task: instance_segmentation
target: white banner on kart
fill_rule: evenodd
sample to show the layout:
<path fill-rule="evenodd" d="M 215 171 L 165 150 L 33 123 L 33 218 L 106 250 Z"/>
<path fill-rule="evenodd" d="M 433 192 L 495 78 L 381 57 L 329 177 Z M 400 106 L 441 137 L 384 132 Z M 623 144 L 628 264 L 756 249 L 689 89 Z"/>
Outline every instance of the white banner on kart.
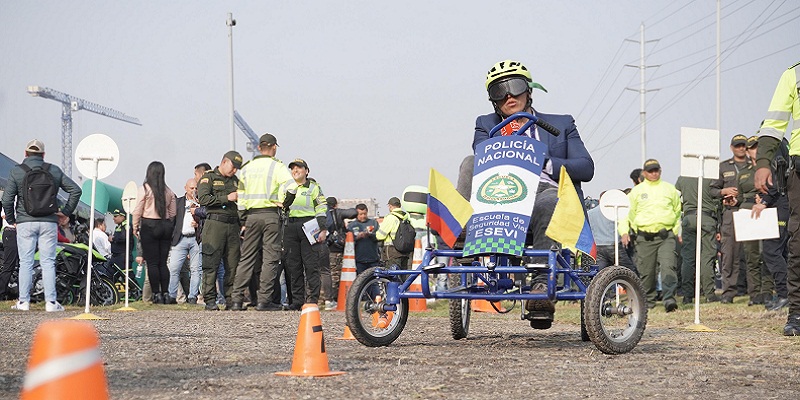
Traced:
<path fill-rule="evenodd" d="M 467 233 L 463 256 L 492 253 L 521 256 L 524 249 L 526 235 L 546 154 L 546 145 L 530 137 L 514 135 L 496 137 L 480 143 L 476 149 L 472 186 L 471 202 L 474 212 L 467 225 Z"/>

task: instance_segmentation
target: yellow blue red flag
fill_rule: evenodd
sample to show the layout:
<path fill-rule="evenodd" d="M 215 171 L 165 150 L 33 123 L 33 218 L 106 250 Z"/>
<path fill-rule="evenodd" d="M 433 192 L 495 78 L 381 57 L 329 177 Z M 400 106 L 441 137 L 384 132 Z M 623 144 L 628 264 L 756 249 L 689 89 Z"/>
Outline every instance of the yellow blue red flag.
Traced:
<path fill-rule="evenodd" d="M 596 259 L 596 245 L 587 219 L 584 212 L 581 200 L 564 166 L 561 166 L 558 190 L 558 200 L 551 220 L 546 230 L 546 235 L 574 252 L 580 251 Z"/>
<path fill-rule="evenodd" d="M 456 190 L 452 183 L 435 169 L 431 168 L 429 180 L 429 193 L 427 203 L 427 210 L 426 219 L 431 229 L 436 231 L 448 246 L 452 248 L 467 222 L 472 215 L 473 209 L 469 202 L 460 194 Z"/>

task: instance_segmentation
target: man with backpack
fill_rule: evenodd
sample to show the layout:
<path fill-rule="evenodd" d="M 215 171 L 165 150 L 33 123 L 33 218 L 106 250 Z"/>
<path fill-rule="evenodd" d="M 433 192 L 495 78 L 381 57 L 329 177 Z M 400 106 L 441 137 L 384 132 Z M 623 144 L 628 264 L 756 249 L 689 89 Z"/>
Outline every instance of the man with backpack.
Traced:
<path fill-rule="evenodd" d="M 65 310 L 56 300 L 55 275 L 55 260 L 56 252 L 58 212 L 69 215 L 75 210 L 82 192 L 80 187 L 57 166 L 44 162 L 45 147 L 42 141 L 36 139 L 29 141 L 25 149 L 25 160 L 11 170 L 2 200 L 2 206 L 9 224 L 17 229 L 17 244 L 20 260 L 19 283 L 19 299 L 11 309 L 28 311 L 30 307 L 30 294 L 34 256 L 38 246 L 46 304 L 45 309 L 49 312 Z M 57 196 L 59 188 L 63 189 L 69 196 L 66 204 L 60 207 Z"/>
<path fill-rule="evenodd" d="M 385 242 L 381 255 L 382 260 L 387 267 L 391 267 L 394 265 L 401 269 L 408 269 L 408 265 L 409 255 L 413 252 L 416 235 L 414 228 L 410 223 L 408 213 L 402 210 L 400 201 L 398 197 L 393 197 L 388 201 L 389 214 L 385 217 L 380 225 L 376 235 L 377 240 Z"/>

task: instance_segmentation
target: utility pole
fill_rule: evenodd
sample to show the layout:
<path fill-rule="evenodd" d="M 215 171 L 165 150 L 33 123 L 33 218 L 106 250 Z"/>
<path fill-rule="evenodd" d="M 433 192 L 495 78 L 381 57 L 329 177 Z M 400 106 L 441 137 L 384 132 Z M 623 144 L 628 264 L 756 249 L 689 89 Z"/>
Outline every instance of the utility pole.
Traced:
<path fill-rule="evenodd" d="M 641 161 L 643 165 L 646 160 L 646 92 L 660 90 L 658 89 L 646 89 L 645 84 L 645 72 L 647 68 L 656 67 L 661 65 L 645 65 L 645 43 L 658 41 L 658 39 L 645 42 L 644 25 L 643 21 L 640 26 L 640 40 L 638 41 L 627 39 L 625 40 L 641 44 L 640 45 L 640 61 L 639 65 L 626 64 L 626 66 L 640 69 L 640 84 L 639 88 L 627 88 L 625 89 L 639 92 L 640 96 L 640 116 L 641 138 Z"/>
<path fill-rule="evenodd" d="M 716 130 L 721 133 L 721 82 L 720 59 L 720 49 L 721 23 L 720 19 L 721 9 L 721 0 L 717 0 L 716 27 Z"/>
<path fill-rule="evenodd" d="M 235 130 L 234 89 L 233 46 L 233 28 L 236 24 L 236 20 L 232 18 L 232 13 L 228 13 L 226 24 L 229 29 L 228 35 L 229 37 L 230 61 L 230 73 L 229 77 L 230 85 L 230 142 L 231 150 L 235 150 Z"/>

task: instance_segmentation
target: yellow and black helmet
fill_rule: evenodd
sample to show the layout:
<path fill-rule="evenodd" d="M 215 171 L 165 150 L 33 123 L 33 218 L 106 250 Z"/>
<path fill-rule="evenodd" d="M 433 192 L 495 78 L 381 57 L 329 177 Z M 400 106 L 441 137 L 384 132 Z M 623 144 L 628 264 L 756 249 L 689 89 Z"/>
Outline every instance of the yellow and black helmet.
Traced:
<path fill-rule="evenodd" d="M 499 82 L 511 77 L 523 77 L 528 83 L 530 89 L 536 88 L 548 92 L 542 85 L 533 81 L 530 72 L 520 61 L 504 60 L 493 65 L 491 69 L 487 72 L 485 85 L 487 90 L 494 83 Z"/>

